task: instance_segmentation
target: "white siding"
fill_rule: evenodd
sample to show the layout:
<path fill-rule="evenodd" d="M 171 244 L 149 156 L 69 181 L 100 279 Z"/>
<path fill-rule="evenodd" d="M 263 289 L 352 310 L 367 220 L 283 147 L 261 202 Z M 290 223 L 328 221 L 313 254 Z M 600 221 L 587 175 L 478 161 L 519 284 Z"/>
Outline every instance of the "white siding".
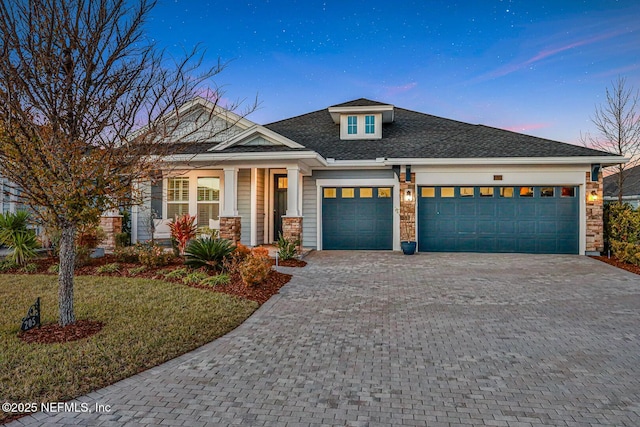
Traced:
<path fill-rule="evenodd" d="M 251 169 L 241 169 L 238 171 L 237 192 L 237 201 L 238 213 L 241 218 L 241 244 L 249 246 L 251 243 L 251 204 L 250 200 L 251 194 Z"/>
<path fill-rule="evenodd" d="M 317 192 L 315 178 L 306 175 L 303 179 L 303 203 L 302 210 L 303 220 L 302 224 L 303 226 L 302 235 L 303 246 L 306 248 L 316 248 L 317 244 L 317 202 L 316 198 Z"/>

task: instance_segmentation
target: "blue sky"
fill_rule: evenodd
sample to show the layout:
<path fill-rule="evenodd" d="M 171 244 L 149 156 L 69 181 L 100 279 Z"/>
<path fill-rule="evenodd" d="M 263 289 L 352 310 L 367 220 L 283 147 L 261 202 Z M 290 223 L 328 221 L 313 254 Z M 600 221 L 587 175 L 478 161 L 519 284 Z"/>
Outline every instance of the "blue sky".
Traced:
<path fill-rule="evenodd" d="M 581 1 L 547 0 L 405 1 L 298 0 L 210 1 L 160 0 L 147 26 L 149 36 L 178 57 L 198 43 L 204 49 L 206 62 L 231 61 L 226 69 L 214 79 L 229 99 L 252 99 L 257 95 L 261 104 L 260 109 L 249 116 L 251 120 L 263 124 L 320 109 L 356 98 L 364 97 L 427 113 L 471 123 L 479 123 L 561 141 L 577 143 L 581 132 L 594 131 L 590 120 L 596 104 L 603 102 L 606 87 L 619 75 L 626 77 L 629 85 L 640 89 L 640 2 L 633 0 Z"/>

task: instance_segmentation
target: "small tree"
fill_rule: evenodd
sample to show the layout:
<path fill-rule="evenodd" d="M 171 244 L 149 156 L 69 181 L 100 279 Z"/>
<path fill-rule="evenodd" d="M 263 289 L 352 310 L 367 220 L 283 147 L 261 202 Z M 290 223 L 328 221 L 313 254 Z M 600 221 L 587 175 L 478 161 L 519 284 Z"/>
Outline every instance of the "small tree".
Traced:
<path fill-rule="evenodd" d="M 624 192 L 624 184 L 627 177 L 626 171 L 640 164 L 640 96 L 638 90 L 627 87 L 626 78 L 618 77 L 616 81 L 612 83 L 611 88 L 606 88 L 606 103 L 597 107 L 594 115 L 591 119 L 598 132 L 598 136 L 593 136 L 588 133 L 581 136 L 582 143 L 586 146 L 630 158 L 630 162 L 618 164 L 615 169 L 617 176 L 618 203 L 622 203 Z"/>
<path fill-rule="evenodd" d="M 19 190 L 20 202 L 30 207 L 49 230 L 59 230 L 59 324 L 64 326 L 75 322 L 73 303 L 75 240 L 78 228 L 83 224 L 95 222 L 103 211 L 139 202 L 141 196 L 132 184 L 148 178 L 162 156 L 170 154 L 175 147 L 213 140 L 213 127 L 206 127 L 212 117 L 194 117 L 194 110 L 183 111 L 179 108 L 198 94 L 215 102 L 222 94 L 203 89 L 203 85 L 224 68 L 222 63 L 203 71 L 200 58 L 194 50 L 180 61 L 172 61 L 144 35 L 144 24 L 155 4 L 154 0 L 129 1 L 125 0 L 58 0 L 38 1 L 16 0 L 0 2 L 0 170 Z M 188 127 L 182 118 L 189 114 Z"/>

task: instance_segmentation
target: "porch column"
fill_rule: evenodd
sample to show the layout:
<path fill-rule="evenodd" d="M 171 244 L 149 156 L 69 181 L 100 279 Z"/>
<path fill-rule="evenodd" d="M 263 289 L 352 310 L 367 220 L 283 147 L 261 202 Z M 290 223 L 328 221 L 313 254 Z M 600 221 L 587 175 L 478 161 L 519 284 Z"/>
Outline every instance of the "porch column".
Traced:
<path fill-rule="evenodd" d="M 288 167 L 287 170 L 288 185 L 287 192 L 287 207 L 286 216 L 291 217 L 298 217 L 302 215 L 299 208 L 301 199 L 300 170 L 298 166 L 293 167 Z"/>
<path fill-rule="evenodd" d="M 238 169 L 234 167 L 224 168 L 224 182 L 223 205 L 223 209 L 220 216 L 220 227 L 219 234 L 220 238 L 228 239 L 236 244 L 240 241 L 241 235 L 241 219 L 238 215 L 237 204 L 237 179 Z"/>

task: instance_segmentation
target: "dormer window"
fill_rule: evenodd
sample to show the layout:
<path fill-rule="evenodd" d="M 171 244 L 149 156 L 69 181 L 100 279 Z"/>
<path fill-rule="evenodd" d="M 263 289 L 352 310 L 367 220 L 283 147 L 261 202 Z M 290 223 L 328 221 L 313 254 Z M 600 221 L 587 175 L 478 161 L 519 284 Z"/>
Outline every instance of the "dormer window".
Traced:
<path fill-rule="evenodd" d="M 366 115 L 365 118 L 365 134 L 375 134 L 375 116 L 373 115 Z"/>
<path fill-rule="evenodd" d="M 350 135 L 355 135 L 358 133 L 357 130 L 357 116 L 348 116 L 347 121 L 347 133 Z"/>

